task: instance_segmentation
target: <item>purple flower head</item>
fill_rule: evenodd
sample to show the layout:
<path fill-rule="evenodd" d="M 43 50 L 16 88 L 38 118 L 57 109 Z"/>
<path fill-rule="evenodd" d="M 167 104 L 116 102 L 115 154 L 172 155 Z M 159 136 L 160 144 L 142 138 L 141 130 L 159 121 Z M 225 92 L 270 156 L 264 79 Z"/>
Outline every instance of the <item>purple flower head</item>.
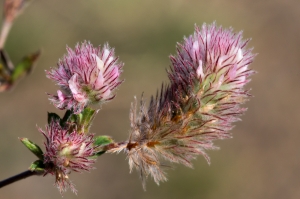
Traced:
<path fill-rule="evenodd" d="M 237 91 L 250 80 L 246 78 L 254 72 L 247 67 L 253 61 L 254 55 L 251 53 L 252 49 L 245 49 L 246 46 L 249 40 L 242 40 L 242 32 L 237 33 L 233 33 L 232 29 L 222 29 L 222 27 L 217 27 L 215 24 L 209 25 L 204 24 L 200 30 L 196 25 L 194 34 L 185 39 L 183 44 L 178 44 L 177 52 L 177 56 L 170 56 L 173 68 L 169 75 L 172 83 L 183 82 L 190 87 L 190 82 L 196 81 L 202 83 L 205 81 L 211 81 L 214 85 L 211 86 L 216 90 L 229 90 L 229 89 Z"/>
<path fill-rule="evenodd" d="M 131 132 L 129 140 L 126 147 L 123 147 L 128 156 L 129 160 L 130 169 L 136 168 L 140 174 L 145 188 L 145 180 L 150 174 L 157 184 L 161 181 L 167 181 L 163 168 L 165 161 L 180 163 L 192 168 L 192 161 L 199 155 L 203 155 L 209 163 L 210 162 L 205 150 L 218 149 L 213 144 L 214 140 L 229 138 L 231 137 L 229 132 L 233 127 L 232 123 L 239 120 L 239 117 L 246 109 L 239 106 L 249 97 L 248 91 L 243 88 L 246 83 L 250 81 L 248 77 L 254 72 L 247 67 L 253 60 L 254 56 L 249 49 L 245 48 L 248 40 L 243 41 L 241 33 L 233 33 L 231 29 L 223 29 L 213 24 L 208 26 L 204 24 L 201 29 L 196 26 L 194 35 L 185 38 L 183 44 L 178 44 L 177 55 L 170 57 L 172 66 L 169 72 L 170 85 L 162 88 L 160 94 L 157 94 L 156 98 L 152 97 L 149 107 L 147 109 L 144 100 L 141 101 L 140 111 L 138 113 L 136 103 L 132 105 L 131 114 Z"/>
<path fill-rule="evenodd" d="M 114 49 L 112 49 L 106 44 L 101 50 L 101 47 L 95 48 L 88 42 L 83 42 L 81 45 L 77 44 L 74 50 L 67 47 L 68 55 L 58 62 L 58 67 L 46 72 L 48 78 L 54 80 L 61 89 L 57 91 L 57 95 L 49 95 L 49 98 L 58 109 L 73 109 L 75 113 L 79 113 L 89 104 L 99 103 L 101 104 L 114 98 L 113 90 L 123 81 L 119 80 L 123 63 L 118 63 L 118 59 L 114 54 Z"/>
<path fill-rule="evenodd" d="M 92 164 L 94 164 L 96 159 L 92 158 L 95 152 L 93 144 L 93 135 L 80 134 L 74 130 L 71 134 L 69 131 L 62 128 L 59 124 L 59 122 L 51 121 L 51 123 L 47 126 L 45 131 L 39 129 L 40 132 L 45 136 L 46 140 L 45 145 L 46 151 L 44 155 L 44 164 L 46 165 L 45 174 L 46 175 L 49 173 L 55 175 L 56 179 L 55 183 L 61 193 L 65 191 L 69 188 L 75 193 L 77 192 L 73 184 L 69 179 L 68 175 L 73 171 L 78 172 L 89 171 L 93 169 Z"/>

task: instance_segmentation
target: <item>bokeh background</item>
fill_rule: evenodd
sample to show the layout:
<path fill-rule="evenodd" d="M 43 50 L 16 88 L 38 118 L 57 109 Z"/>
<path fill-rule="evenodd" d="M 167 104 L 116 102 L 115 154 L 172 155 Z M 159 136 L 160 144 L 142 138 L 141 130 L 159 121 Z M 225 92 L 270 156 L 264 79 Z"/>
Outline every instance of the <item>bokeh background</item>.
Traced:
<path fill-rule="evenodd" d="M 174 165 L 174 169 L 168 171 L 169 181 L 158 186 L 148 178 L 147 191 L 143 191 L 137 172 L 129 173 L 128 163 L 124 154 L 114 155 L 109 154 L 101 156 L 95 166 L 98 168 L 90 173 L 81 174 L 73 173 L 71 177 L 79 192 L 77 196 L 68 191 L 63 198 L 140 199 L 163 199 L 167 198 L 178 199 L 253 199 L 262 198 L 267 199 L 300 198 L 300 131 L 300 86 L 300 0 L 222 0 L 201 1 L 197 0 L 88 0 L 35 0 L 16 21 L 6 44 L 6 49 L 15 63 L 25 55 L 41 48 L 43 53 L 32 74 L 21 81 L 12 91 L 0 94 L 0 180 L 23 171 L 36 159 L 19 141 L 17 137 L 27 137 L 42 146 L 43 138 L 35 126 L 45 127 L 47 111 L 56 112 L 62 115 L 63 111 L 57 111 L 48 101 L 45 92 L 55 93 L 57 88 L 50 80 L 46 79 L 44 70 L 56 65 L 57 60 L 65 54 L 66 45 L 73 47 L 78 42 L 88 40 L 97 45 L 109 42 L 125 65 L 122 77 L 126 80 L 120 87 L 114 100 L 104 105 L 98 115 L 92 128 L 93 133 L 111 135 L 116 141 L 127 140 L 129 128 L 129 108 L 134 96 L 140 96 L 143 91 L 148 100 L 161 84 L 168 81 L 165 70 L 171 65 L 168 56 L 175 53 L 176 42 L 181 42 L 184 36 L 193 33 L 194 24 L 210 23 L 214 21 L 226 28 L 231 26 L 237 31 L 244 30 L 244 38 L 253 38 L 248 47 L 254 47 L 254 53 L 259 53 L 251 67 L 258 72 L 247 86 L 252 89 L 253 98 L 244 105 L 249 108 L 242 121 L 237 123 L 232 133 L 234 138 L 215 142 L 222 150 L 208 152 L 211 158 L 211 166 L 200 156 L 194 163 L 194 170 L 180 165 Z M 54 177 L 31 177 L 0 189 L 0 199 L 13 198 L 52 199 L 61 197 L 57 189 L 53 186 Z"/>

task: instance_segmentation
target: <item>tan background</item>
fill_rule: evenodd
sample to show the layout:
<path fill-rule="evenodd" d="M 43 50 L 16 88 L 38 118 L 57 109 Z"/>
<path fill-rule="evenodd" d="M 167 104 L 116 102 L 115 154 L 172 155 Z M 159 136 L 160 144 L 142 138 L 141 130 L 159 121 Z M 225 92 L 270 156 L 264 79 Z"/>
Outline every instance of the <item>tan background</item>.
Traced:
<path fill-rule="evenodd" d="M 147 192 L 143 191 L 137 172 L 129 173 L 128 164 L 124 154 L 114 155 L 105 155 L 99 158 L 96 164 L 97 169 L 85 174 L 72 173 L 71 177 L 79 192 L 78 197 L 69 192 L 64 195 L 65 199 L 73 198 L 130 199 L 163 199 L 167 198 L 182 199 L 256 199 L 261 198 L 265 199 L 300 198 L 300 135 L 299 92 L 300 60 L 300 0 L 211 0 L 207 1 L 193 0 L 92 0 L 88 1 L 70 0 L 35 0 L 14 25 L 8 39 L 6 48 L 14 61 L 19 60 L 25 54 L 42 47 L 43 54 L 32 74 L 21 81 L 13 91 L 0 94 L 0 180 L 26 169 L 36 158 L 18 141 L 17 137 L 27 137 L 42 146 L 43 138 L 36 129 L 36 125 L 45 127 L 47 111 L 58 112 L 48 101 L 45 92 L 55 93 L 57 88 L 51 81 L 45 78 L 44 70 L 56 65 L 57 60 L 64 54 L 66 44 L 73 48 L 77 41 L 89 40 L 96 45 L 109 41 L 110 45 L 116 48 L 116 53 L 125 64 L 123 78 L 127 81 L 119 87 L 116 99 L 103 106 L 96 119 L 92 128 L 93 133 L 111 135 L 114 139 L 119 141 L 127 139 L 129 127 L 129 108 L 134 95 L 140 96 L 143 91 L 148 99 L 167 78 L 165 70 L 170 64 L 168 56 L 175 53 L 175 44 L 193 32 L 194 24 L 211 23 L 215 21 L 224 27 L 234 27 L 235 31 L 244 30 L 244 38 L 253 38 L 249 46 L 254 47 L 254 52 L 259 54 L 251 66 L 258 72 L 248 86 L 254 96 L 246 105 L 249 109 L 233 131 L 234 138 L 215 142 L 222 150 L 208 152 L 213 163 L 209 166 L 201 156 L 194 163 L 194 170 L 180 165 L 174 165 L 175 169 L 168 172 L 169 181 L 158 186 L 149 178 L 147 185 Z M 54 177 L 46 177 L 33 177 L 13 184 L 0 190 L 0 198 L 20 198 L 45 199 L 62 198 L 53 185 Z"/>

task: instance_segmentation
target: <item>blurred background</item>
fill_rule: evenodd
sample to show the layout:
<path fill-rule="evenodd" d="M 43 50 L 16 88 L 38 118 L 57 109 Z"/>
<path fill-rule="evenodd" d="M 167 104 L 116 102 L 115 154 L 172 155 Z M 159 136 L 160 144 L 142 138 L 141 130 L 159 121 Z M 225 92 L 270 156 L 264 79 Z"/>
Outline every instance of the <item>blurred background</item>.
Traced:
<path fill-rule="evenodd" d="M 147 191 L 143 191 L 137 171 L 129 174 L 128 162 L 124 154 L 115 155 L 107 154 L 100 157 L 95 165 L 97 169 L 89 173 L 80 174 L 76 173 L 71 174 L 71 180 L 77 185 L 78 197 L 69 191 L 63 195 L 65 199 L 73 198 L 130 199 L 163 199 L 167 198 L 178 199 L 184 198 L 193 199 L 253 199 L 262 198 L 267 199 L 300 198 L 300 143 L 300 108 L 298 104 L 300 100 L 299 82 L 300 70 L 300 0 L 267 0 L 263 1 L 243 0 L 212 0 L 208 1 L 190 0 L 125 0 L 91 0 L 87 1 L 71 0 L 35 0 L 16 21 L 7 40 L 6 49 L 15 63 L 25 55 L 41 48 L 43 53 L 31 75 L 21 80 L 12 91 L 0 94 L 0 180 L 24 171 L 36 158 L 19 142 L 18 137 L 26 137 L 43 146 L 43 137 L 37 130 L 36 126 L 42 127 L 46 126 L 47 112 L 56 112 L 62 115 L 63 111 L 57 111 L 48 101 L 45 92 L 55 93 L 58 88 L 45 76 L 45 70 L 56 65 L 57 61 L 66 53 L 66 45 L 73 48 L 77 42 L 88 40 L 97 45 L 107 42 L 116 49 L 116 53 L 125 64 L 122 76 L 125 80 L 118 90 L 116 98 L 102 107 L 94 122 L 91 131 L 99 135 L 108 134 L 118 141 L 127 140 L 129 129 L 129 108 L 134 96 L 140 97 L 143 91 L 147 100 L 160 87 L 161 83 L 168 81 L 165 70 L 169 67 L 170 63 L 168 56 L 175 53 L 176 42 L 181 42 L 183 37 L 193 33 L 194 24 L 212 23 L 214 21 L 226 28 L 231 26 L 237 31 L 244 30 L 244 38 L 253 38 L 248 47 L 254 47 L 254 53 L 259 53 L 251 67 L 258 72 L 247 86 L 252 89 L 253 98 L 244 106 L 250 108 L 233 130 L 233 139 L 218 141 L 214 143 L 222 149 L 208 152 L 211 158 L 211 166 L 201 156 L 194 163 L 194 170 L 180 165 L 173 165 L 175 169 L 167 170 L 169 181 L 158 186 L 149 178 L 147 182 Z M 12 198 L 53 199 L 62 197 L 54 186 L 54 176 L 31 177 L 0 189 L 0 199 Z"/>

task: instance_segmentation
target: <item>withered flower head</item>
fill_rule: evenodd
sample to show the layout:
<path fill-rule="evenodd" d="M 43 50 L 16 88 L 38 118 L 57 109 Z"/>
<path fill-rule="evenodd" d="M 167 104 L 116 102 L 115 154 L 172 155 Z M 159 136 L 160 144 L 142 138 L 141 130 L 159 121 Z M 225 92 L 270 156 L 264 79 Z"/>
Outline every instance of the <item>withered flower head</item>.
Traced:
<path fill-rule="evenodd" d="M 39 129 L 46 139 L 45 145 L 46 151 L 44 155 L 44 163 L 46 166 L 45 171 L 45 175 L 49 174 L 55 175 L 56 179 L 55 183 L 61 193 L 66 191 L 69 187 L 75 194 L 77 192 L 73 184 L 69 179 L 68 175 L 73 171 L 78 172 L 89 171 L 93 168 L 92 164 L 94 164 L 95 160 L 92 156 L 94 155 L 93 136 L 92 134 L 88 135 L 74 131 L 70 132 L 66 129 L 64 129 L 60 126 L 59 122 L 51 121 L 51 123 L 47 126 L 45 131 Z"/>
<path fill-rule="evenodd" d="M 77 44 L 74 50 L 67 48 L 68 54 L 58 63 L 58 67 L 46 72 L 48 78 L 54 80 L 61 89 L 57 91 L 57 95 L 49 95 L 50 99 L 57 108 L 62 109 L 73 109 L 75 113 L 79 113 L 89 104 L 99 103 L 101 104 L 114 98 L 113 90 L 123 81 L 119 80 L 123 63 L 118 63 L 118 59 L 114 54 L 114 49 L 111 49 L 107 44 L 101 49 L 100 47 L 94 48 L 89 42 L 85 42 L 80 45 Z"/>
<path fill-rule="evenodd" d="M 162 88 L 160 94 L 157 94 L 156 98 L 152 97 L 149 107 L 147 109 L 144 100 L 141 101 L 140 110 L 137 114 L 136 102 L 132 105 L 131 114 L 131 132 L 129 140 L 125 150 L 129 159 L 130 170 L 135 167 L 140 173 L 145 188 L 145 178 L 150 174 L 154 179 L 157 184 L 167 179 L 162 168 L 165 160 L 172 162 L 180 163 L 192 168 L 191 160 L 195 159 L 198 155 L 203 155 L 209 163 L 209 158 L 205 151 L 218 148 L 213 145 L 214 140 L 229 138 L 231 137 L 229 131 L 233 127 L 232 123 L 239 120 L 239 116 L 247 109 L 240 107 L 249 96 L 248 91 L 244 89 L 244 85 L 250 81 L 249 76 L 254 72 L 247 67 L 253 60 L 254 56 L 249 49 L 245 48 L 248 40 L 242 40 L 242 33 L 233 33 L 232 29 L 224 29 L 213 24 L 208 26 L 204 24 L 201 29 L 196 26 L 194 34 L 184 39 L 183 43 L 177 45 L 177 56 L 170 56 L 172 66 L 169 72 L 170 85 Z"/>

